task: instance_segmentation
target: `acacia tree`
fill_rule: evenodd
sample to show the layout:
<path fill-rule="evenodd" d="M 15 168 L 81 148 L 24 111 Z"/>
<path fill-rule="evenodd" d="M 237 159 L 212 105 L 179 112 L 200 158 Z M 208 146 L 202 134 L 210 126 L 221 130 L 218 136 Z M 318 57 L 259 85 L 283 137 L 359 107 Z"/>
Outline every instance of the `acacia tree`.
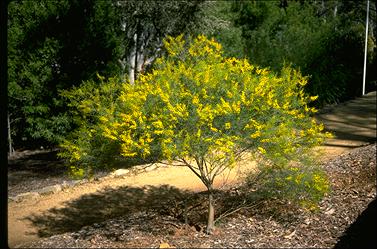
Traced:
<path fill-rule="evenodd" d="M 66 95 L 75 99 L 73 106 L 86 117 L 79 133 L 66 140 L 61 146 L 66 149 L 62 156 L 70 160 L 72 170 L 85 170 L 92 165 L 83 162 L 93 157 L 90 153 L 96 147 L 101 147 L 100 141 L 106 147 L 117 148 L 113 152 L 127 158 L 146 158 L 152 156 L 155 161 L 167 160 L 174 165 L 187 167 L 201 180 L 208 190 L 208 215 L 207 234 L 214 230 L 214 212 L 213 185 L 215 178 L 225 170 L 233 168 L 245 153 L 251 153 L 256 159 L 261 157 L 280 167 L 293 162 L 298 165 L 309 157 L 312 147 L 321 144 L 326 134 L 321 133 L 323 126 L 319 124 L 310 116 L 316 110 L 306 105 L 315 98 L 304 95 L 303 88 L 308 80 L 298 72 L 286 66 L 278 75 L 266 69 L 255 67 L 244 60 L 223 57 L 220 44 L 203 36 L 199 36 L 187 44 L 181 35 L 176 38 L 168 37 L 164 43 L 167 55 L 156 60 L 155 67 L 150 73 L 141 75 L 135 84 L 124 83 L 116 96 L 110 101 L 104 96 L 97 95 L 102 91 L 106 94 L 114 83 L 114 78 L 103 84 L 103 89 L 95 90 L 96 94 L 89 93 L 83 98 L 84 89 L 76 89 Z"/>

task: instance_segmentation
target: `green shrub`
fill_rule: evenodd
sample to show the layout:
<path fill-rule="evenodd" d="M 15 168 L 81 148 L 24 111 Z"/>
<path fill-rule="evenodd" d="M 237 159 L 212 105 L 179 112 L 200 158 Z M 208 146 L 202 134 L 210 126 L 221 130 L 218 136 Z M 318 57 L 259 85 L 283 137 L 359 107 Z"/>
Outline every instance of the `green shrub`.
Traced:
<path fill-rule="evenodd" d="M 253 196 L 258 198 L 267 200 L 270 199 L 276 199 L 289 202 L 297 206 L 303 207 L 310 210 L 314 210 L 318 209 L 318 205 L 322 198 L 329 192 L 330 188 L 329 182 L 325 173 L 322 169 L 307 161 L 307 164 L 291 163 L 284 165 L 277 165 L 270 162 L 268 163 L 260 163 L 258 173 L 249 174 L 246 180 L 246 185 L 250 188 L 254 189 Z"/>
<path fill-rule="evenodd" d="M 120 145 L 115 141 L 108 138 L 102 134 L 101 129 L 98 125 L 101 119 L 112 115 L 117 104 L 117 100 L 122 87 L 119 78 L 110 78 L 104 82 L 104 78 L 98 75 L 99 83 L 93 81 L 89 81 L 84 83 L 78 87 L 75 87 L 70 90 L 61 91 L 61 95 L 69 100 L 70 113 L 77 128 L 67 136 L 60 144 L 63 150 L 59 154 L 60 157 L 65 159 L 71 175 L 78 178 L 92 175 L 93 170 L 114 167 L 122 158 L 118 155 Z"/>
<path fill-rule="evenodd" d="M 61 155 L 69 159 L 74 170 L 82 169 L 89 172 L 96 164 L 95 160 L 102 158 L 108 153 L 114 157 L 161 160 L 168 160 L 173 164 L 188 167 L 202 182 L 208 190 L 209 206 L 207 232 L 211 233 L 214 225 L 213 184 L 217 175 L 236 166 L 235 162 L 242 159 L 246 153 L 284 164 L 291 161 L 301 161 L 303 155 L 310 154 L 311 148 L 322 143 L 326 136 L 321 125 L 311 116 L 316 110 L 307 104 L 317 98 L 303 94 L 308 79 L 289 67 L 284 67 L 279 74 L 252 65 L 245 59 L 225 58 L 220 44 L 201 35 L 187 44 L 182 35 L 175 38 L 169 37 L 163 41 L 168 55 L 157 60 L 152 71 L 139 77 L 134 84 L 124 83 L 117 84 L 113 78 L 95 87 L 90 85 L 64 93 L 73 100 L 72 106 L 79 115 L 77 131 L 61 145 L 67 150 Z"/>

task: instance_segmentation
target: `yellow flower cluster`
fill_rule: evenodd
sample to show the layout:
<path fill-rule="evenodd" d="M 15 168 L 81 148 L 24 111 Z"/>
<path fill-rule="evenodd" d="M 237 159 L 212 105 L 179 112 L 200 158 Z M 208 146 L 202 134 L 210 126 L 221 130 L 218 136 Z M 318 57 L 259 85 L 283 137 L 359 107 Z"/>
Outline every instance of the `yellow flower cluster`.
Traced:
<path fill-rule="evenodd" d="M 117 99 L 109 103 L 105 110 L 98 116 L 98 122 L 95 132 L 100 132 L 103 138 L 120 144 L 120 153 L 126 157 L 146 157 L 157 154 L 162 158 L 173 159 L 185 157 L 201 158 L 213 167 L 226 164 L 231 168 L 238 152 L 244 148 L 250 148 L 265 156 L 297 153 L 300 148 L 313 146 L 323 141 L 322 126 L 313 121 L 310 116 L 315 110 L 307 105 L 316 98 L 304 95 L 303 86 L 307 83 L 307 79 L 291 68 L 286 68 L 278 75 L 267 69 L 252 66 L 246 59 L 223 58 L 220 43 L 201 35 L 187 44 L 182 35 L 175 37 L 168 37 L 163 41 L 168 55 L 157 60 L 152 71 L 139 76 L 134 85 L 123 83 Z M 84 99 L 79 103 L 83 113 L 91 113 L 96 105 L 96 99 L 101 99 L 94 93 L 94 97 L 89 101 Z M 84 152 L 72 148 L 72 160 L 80 161 Z M 110 89 L 100 90 L 106 93 L 112 90 Z"/>

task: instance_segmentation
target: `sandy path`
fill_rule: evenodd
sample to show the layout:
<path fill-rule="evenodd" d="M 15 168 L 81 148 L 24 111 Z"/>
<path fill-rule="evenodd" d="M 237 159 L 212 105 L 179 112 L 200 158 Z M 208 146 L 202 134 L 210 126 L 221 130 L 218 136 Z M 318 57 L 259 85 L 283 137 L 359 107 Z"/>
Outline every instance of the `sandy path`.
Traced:
<path fill-rule="evenodd" d="M 122 178 L 111 178 L 100 182 L 96 181 L 90 182 L 71 188 L 62 191 L 57 194 L 42 196 L 34 200 L 26 200 L 18 203 L 14 202 L 8 203 L 8 236 L 9 246 L 13 247 L 23 243 L 38 239 L 38 228 L 32 225 L 30 220 L 25 219 L 31 215 L 36 214 L 49 213 L 49 210 L 53 208 L 60 209 L 65 207 L 73 200 L 78 199 L 84 195 L 88 195 L 103 191 L 108 188 L 117 189 L 124 187 L 134 187 L 155 186 L 169 185 L 183 190 L 200 191 L 204 191 L 205 187 L 201 181 L 186 167 L 177 167 L 160 165 L 156 170 Z M 244 175 L 245 171 L 249 170 L 253 168 L 253 162 L 249 163 L 244 163 L 236 170 L 228 171 L 218 176 L 215 182 L 216 188 L 225 188 L 233 183 Z"/>
<path fill-rule="evenodd" d="M 20 244 L 39 239 L 38 232 L 39 228 L 33 225 L 32 221 L 24 219 L 36 215 L 49 214 L 52 210 L 67 207 L 75 200 L 104 191 L 107 188 L 118 189 L 124 187 L 136 187 L 169 185 L 184 190 L 200 191 L 206 189 L 200 181 L 188 168 L 182 167 L 160 166 L 158 169 L 133 176 L 129 176 L 125 178 L 112 178 L 105 181 L 95 182 L 91 182 L 68 189 L 52 195 L 42 196 L 34 200 L 28 200 L 20 202 L 12 202 L 8 203 L 8 242 L 10 247 L 14 247 Z M 376 93 L 374 92 L 363 97 L 335 107 L 329 112 L 318 115 L 318 119 L 322 121 L 327 129 L 334 132 L 336 137 L 327 141 L 323 148 L 325 160 L 348 151 L 353 148 L 358 147 L 376 140 Z M 245 171 L 252 169 L 254 164 L 251 162 L 241 164 L 238 170 L 234 170 L 229 173 L 227 172 L 217 178 L 215 184 L 218 188 L 227 187 L 223 184 L 230 184 L 240 179 Z"/>
<path fill-rule="evenodd" d="M 331 109 L 327 112 L 317 115 L 318 120 L 325 124 L 325 128 L 330 131 L 336 136 L 332 139 L 328 139 L 323 147 L 325 154 L 325 158 L 329 158 L 346 152 L 350 150 L 370 143 L 376 141 L 376 108 L 377 104 L 376 99 L 376 92 L 371 92 L 362 97 L 338 105 Z"/>

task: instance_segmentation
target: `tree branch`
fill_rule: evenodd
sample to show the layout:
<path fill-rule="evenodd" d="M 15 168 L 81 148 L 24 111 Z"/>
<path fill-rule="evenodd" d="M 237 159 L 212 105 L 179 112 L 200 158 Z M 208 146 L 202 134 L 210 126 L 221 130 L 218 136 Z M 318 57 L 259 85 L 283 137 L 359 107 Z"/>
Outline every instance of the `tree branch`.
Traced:
<path fill-rule="evenodd" d="M 194 167 L 193 169 L 193 166 L 187 162 L 183 157 L 182 159 L 183 161 L 187 167 L 189 167 L 190 170 L 203 181 L 202 177 L 195 169 Z"/>
<path fill-rule="evenodd" d="M 215 223 L 222 219 L 226 217 L 243 209 L 247 209 L 254 208 L 264 203 L 264 201 L 262 201 L 258 203 L 252 205 L 248 205 L 244 206 L 242 205 L 245 204 L 246 201 L 245 200 L 242 204 L 235 209 L 224 213 L 219 216 L 219 217 L 215 219 L 214 223 Z"/>

